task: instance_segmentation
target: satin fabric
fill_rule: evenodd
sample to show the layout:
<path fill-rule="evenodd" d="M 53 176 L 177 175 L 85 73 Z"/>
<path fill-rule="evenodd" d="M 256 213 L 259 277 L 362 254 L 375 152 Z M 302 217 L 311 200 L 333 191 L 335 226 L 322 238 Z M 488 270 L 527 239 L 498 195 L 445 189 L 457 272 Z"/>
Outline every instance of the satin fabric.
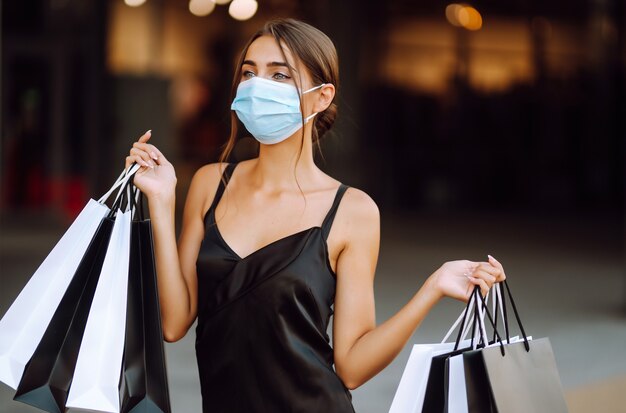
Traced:
<path fill-rule="evenodd" d="M 196 350 L 203 402 L 203 413 L 250 413 L 254 412 L 289 413 L 354 413 L 350 393 L 333 369 L 333 352 L 327 332 L 335 295 L 336 279 L 329 263 L 326 241 L 337 207 L 347 187 L 343 184 L 339 187 L 333 204 L 322 224 L 282 238 L 242 258 L 231 249 L 221 236 L 215 221 L 215 209 L 224 191 L 224 186 L 221 182 L 213 202 L 205 217 L 205 236 L 200 249 L 197 263 L 198 285 L 198 324 L 196 330 Z M 237 164 L 231 164 L 225 169 L 226 182 Z"/>

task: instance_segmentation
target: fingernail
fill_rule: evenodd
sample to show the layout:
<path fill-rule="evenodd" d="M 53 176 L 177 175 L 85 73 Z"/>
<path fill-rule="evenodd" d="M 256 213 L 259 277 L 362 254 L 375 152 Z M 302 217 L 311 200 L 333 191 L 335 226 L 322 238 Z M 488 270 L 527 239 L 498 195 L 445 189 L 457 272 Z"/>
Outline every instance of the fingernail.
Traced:
<path fill-rule="evenodd" d="M 488 254 L 488 257 L 490 260 L 497 261 L 494 257 Z"/>
<path fill-rule="evenodd" d="M 155 160 L 159 159 L 158 158 L 157 154 L 155 152 L 151 152 L 151 157 Z"/>
<path fill-rule="evenodd" d="M 147 130 L 145 134 L 151 134 L 151 130 L 148 130 L 148 132 Z"/>

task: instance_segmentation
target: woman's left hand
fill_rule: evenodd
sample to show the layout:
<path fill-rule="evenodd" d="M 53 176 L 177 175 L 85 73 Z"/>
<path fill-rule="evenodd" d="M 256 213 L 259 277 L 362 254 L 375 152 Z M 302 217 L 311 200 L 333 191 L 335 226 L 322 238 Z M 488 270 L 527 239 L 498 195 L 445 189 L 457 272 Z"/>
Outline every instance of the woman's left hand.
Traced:
<path fill-rule="evenodd" d="M 474 286 L 480 286 L 483 296 L 487 293 L 494 283 L 504 281 L 506 278 L 503 267 L 495 258 L 489 256 L 489 262 L 476 262 L 465 260 L 452 261 L 444 263 L 430 278 L 437 293 L 441 296 L 446 296 L 463 301 L 468 301 Z"/>

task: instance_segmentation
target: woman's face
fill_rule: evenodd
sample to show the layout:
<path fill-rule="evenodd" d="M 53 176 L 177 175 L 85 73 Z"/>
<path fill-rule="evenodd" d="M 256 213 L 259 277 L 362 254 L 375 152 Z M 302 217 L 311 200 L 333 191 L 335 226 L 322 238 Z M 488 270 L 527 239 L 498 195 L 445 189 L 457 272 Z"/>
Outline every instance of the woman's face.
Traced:
<path fill-rule="evenodd" d="M 244 82 L 254 77 L 261 77 L 268 80 L 293 85 L 303 92 L 318 85 L 312 83 L 311 75 L 306 68 L 291 52 L 287 47 L 283 44 L 284 56 L 274 37 L 266 35 L 258 38 L 252 42 L 247 51 L 241 69 L 241 77 L 240 82 Z M 323 111 L 329 106 L 334 96 L 334 85 L 325 85 L 322 89 L 318 89 L 302 95 L 303 117 Z"/>

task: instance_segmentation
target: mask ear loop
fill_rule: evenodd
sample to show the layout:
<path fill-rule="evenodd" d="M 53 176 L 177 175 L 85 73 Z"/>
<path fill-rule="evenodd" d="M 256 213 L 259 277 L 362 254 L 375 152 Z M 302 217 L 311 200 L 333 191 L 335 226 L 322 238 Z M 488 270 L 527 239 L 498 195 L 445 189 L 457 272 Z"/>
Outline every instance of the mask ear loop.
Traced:
<path fill-rule="evenodd" d="M 326 85 L 328 83 L 323 83 L 321 84 L 313 87 L 301 93 L 303 95 L 310 92 L 320 88 Z"/>
<path fill-rule="evenodd" d="M 301 93 L 301 95 L 303 95 L 310 92 L 320 88 L 326 85 L 327 85 L 327 83 L 323 83 L 319 85 L 311 88 Z M 316 116 L 319 112 L 315 112 L 304 119 L 304 124 L 308 123 L 310 119 L 311 119 Z"/>

